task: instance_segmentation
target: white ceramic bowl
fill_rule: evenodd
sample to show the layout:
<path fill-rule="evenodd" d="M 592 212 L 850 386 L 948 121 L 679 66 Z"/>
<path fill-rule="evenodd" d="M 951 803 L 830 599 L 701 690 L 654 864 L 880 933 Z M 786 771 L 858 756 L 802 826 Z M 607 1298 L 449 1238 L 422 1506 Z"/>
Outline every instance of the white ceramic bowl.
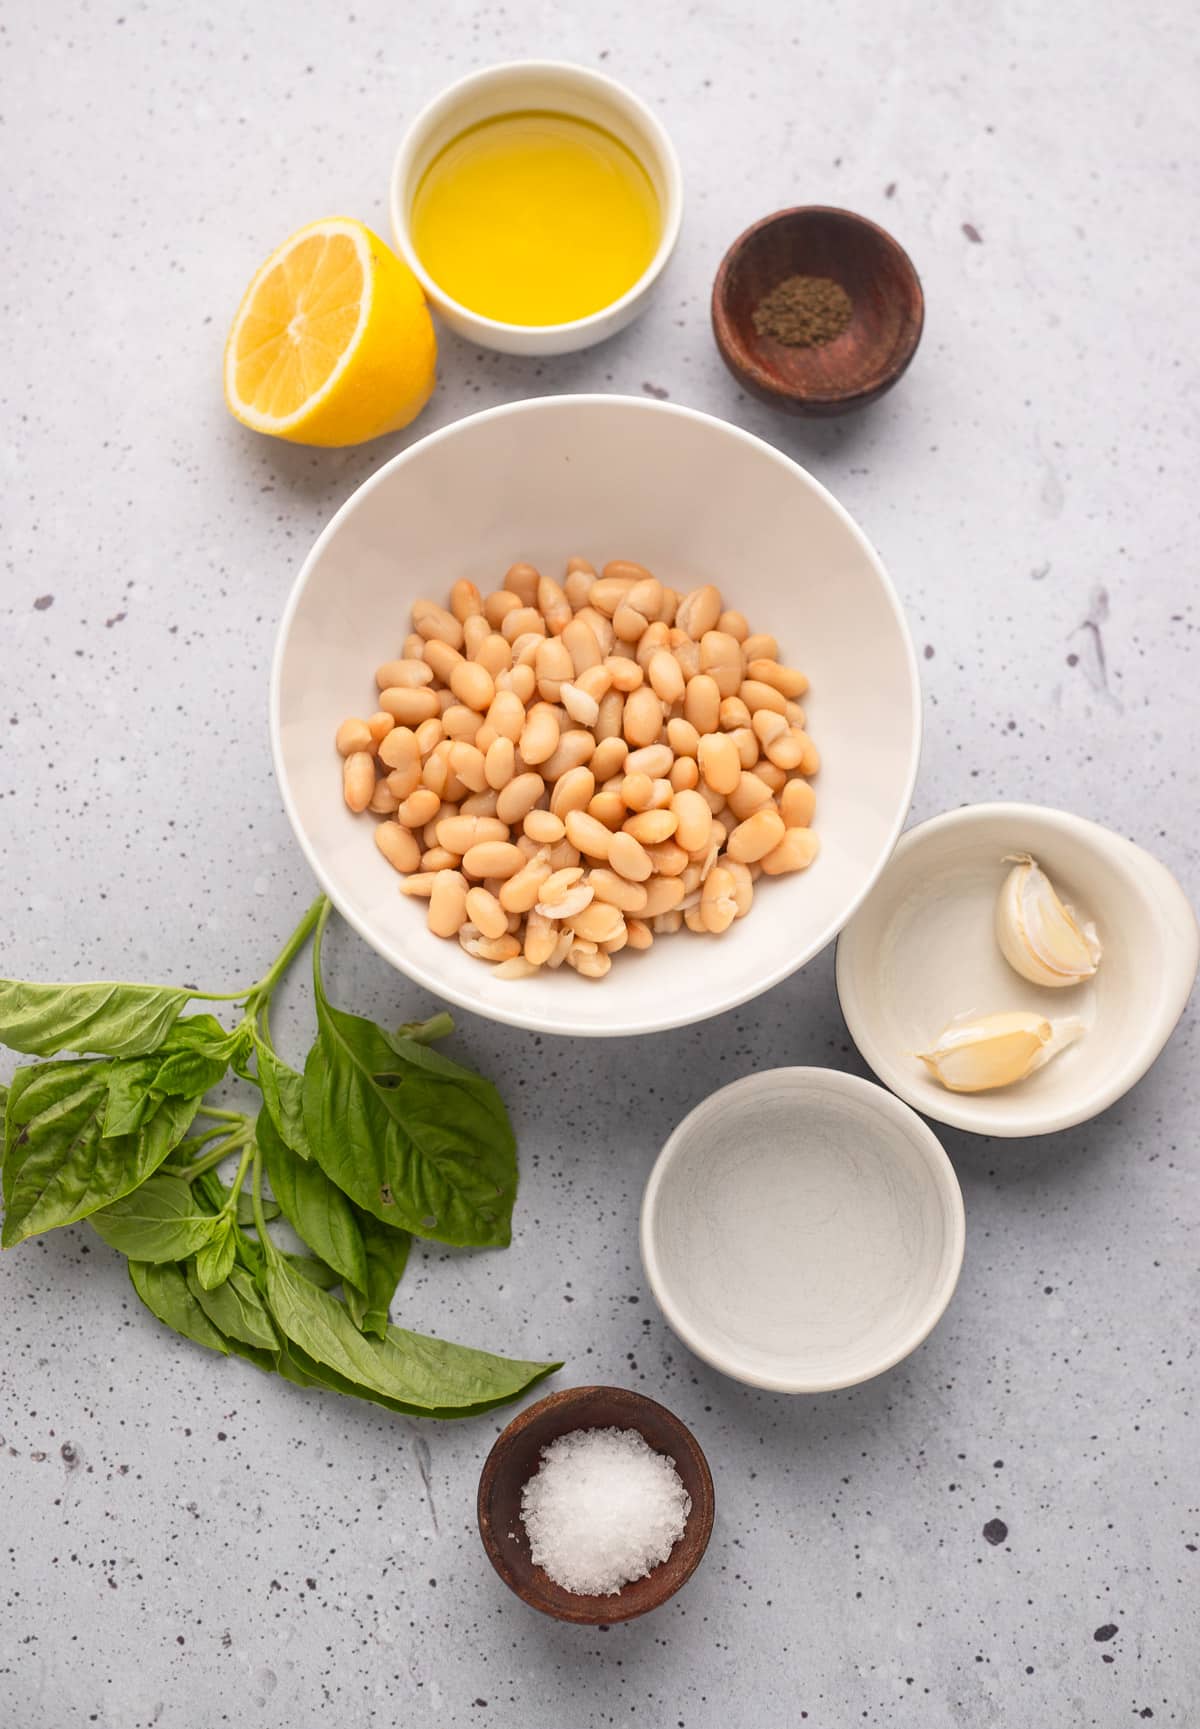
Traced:
<path fill-rule="evenodd" d="M 538 399 L 488 411 L 435 433 L 389 462 L 358 489 L 327 526 L 303 565 L 281 622 L 272 674 L 271 731 L 277 773 L 289 817 L 314 872 L 345 917 L 381 954 L 438 995 L 487 1016 L 545 1032 L 596 1036 L 648 1032 L 713 1016 L 769 988 L 819 952 L 851 916 L 889 855 L 909 809 L 919 750 L 920 706 L 915 658 L 899 604 L 877 557 L 846 513 L 810 475 L 768 445 L 716 419 L 646 399 L 594 396 Z M 489 591 L 518 558 L 558 575 L 571 555 L 637 558 L 676 587 L 715 582 L 756 628 L 769 630 L 809 675 L 808 725 L 823 755 L 815 823 L 823 850 L 807 873 L 762 882 L 749 915 L 718 940 L 682 932 L 642 954 L 622 953 L 603 982 L 582 980 L 567 968 L 511 983 L 426 929 L 424 904 L 401 896 L 395 874 L 373 846 L 370 817 L 353 817 L 343 805 L 333 733 L 344 716 L 374 709 L 374 667 L 401 649 L 413 600 L 426 595 L 444 602 L 452 581 L 467 576 Z"/>
<path fill-rule="evenodd" d="M 1044 1135 L 1086 1121 L 1112 1104 L 1139 1080 L 1157 1057 L 1181 1014 L 1195 979 L 1200 943 L 1195 916 L 1175 879 L 1155 858 L 1111 830 L 1063 811 L 1015 802 L 967 806 L 929 820 L 905 834 L 875 888 L 838 943 L 837 986 L 848 1028 L 865 1061 L 885 1084 L 928 1117 L 972 1132 L 1005 1137 Z M 1042 988 L 1021 978 L 1001 956 L 994 934 L 995 901 L 1009 868 L 1004 855 L 1025 852 L 1036 858 L 1063 899 L 1096 923 L 1104 951 L 1095 979 L 1067 988 Z M 1079 1015 L 1088 1030 L 1035 1075 L 1011 1087 L 977 1094 L 955 1094 L 943 1089 L 915 1056 L 956 1016 L 1023 1008 L 1054 1018 Z"/>
<path fill-rule="evenodd" d="M 584 349 L 606 339 L 628 325 L 644 308 L 676 245 L 682 217 L 682 175 L 676 152 L 663 126 L 644 104 L 615 81 L 587 69 L 561 62 L 532 61 L 501 64 L 469 75 L 442 92 L 416 116 L 402 140 L 393 167 L 390 200 L 392 226 L 397 246 L 445 323 L 460 336 L 487 348 L 522 355 L 553 355 Z M 449 297 L 427 273 L 411 239 L 410 224 L 412 203 L 421 178 L 435 156 L 466 128 L 497 115 L 532 109 L 557 111 L 598 124 L 623 141 L 647 170 L 658 198 L 663 226 L 658 249 L 643 275 L 619 300 L 585 318 L 548 326 L 517 325 L 487 318 Z"/>
<path fill-rule="evenodd" d="M 836 1070 L 787 1068 L 752 1075 L 715 1092 L 685 1118 L 666 1142 L 647 1184 L 641 1214 L 641 1253 L 648 1282 L 670 1326 L 693 1352 L 724 1373 L 755 1386 L 788 1393 L 822 1392 L 867 1380 L 896 1364 L 925 1339 L 949 1303 L 961 1269 L 965 1229 L 961 1194 L 952 1166 L 934 1133 L 907 1107 L 877 1085 Z"/>

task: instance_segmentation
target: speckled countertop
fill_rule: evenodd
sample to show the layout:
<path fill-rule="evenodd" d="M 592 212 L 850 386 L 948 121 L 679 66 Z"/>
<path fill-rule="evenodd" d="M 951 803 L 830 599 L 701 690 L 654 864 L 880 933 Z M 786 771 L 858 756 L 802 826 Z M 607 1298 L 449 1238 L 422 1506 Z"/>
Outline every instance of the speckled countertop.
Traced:
<path fill-rule="evenodd" d="M 443 342 L 440 392 L 417 430 L 536 391 L 642 391 L 707 408 L 775 441 L 830 485 L 876 541 L 905 600 L 922 659 L 929 725 L 914 816 L 982 797 L 1032 797 L 1093 815 L 1156 850 L 1196 896 L 1200 664 L 1195 559 L 1197 49 L 1182 3 L 938 4 L 646 8 L 602 0 L 533 7 L 188 4 L 10 7 L 2 54 L 8 207 L 3 368 L 6 545 L 0 594 L 0 944 L 5 974 L 243 980 L 272 953 L 313 891 L 276 796 L 265 735 L 266 671 L 276 620 L 302 554 L 329 513 L 403 438 L 342 455 L 273 447 L 227 420 L 219 396 L 219 347 L 242 284 L 265 251 L 305 219 L 343 209 L 385 227 L 388 162 L 405 116 L 448 78 L 495 59 L 542 53 L 602 66 L 654 101 L 678 143 L 689 185 L 684 236 L 662 298 L 643 323 L 598 351 L 553 363 L 515 362 Z M 513 1600 L 483 1562 L 472 1519 L 476 1474 L 502 1418 L 425 1428 L 331 1397 L 308 1395 L 175 1339 L 138 1308 L 118 1257 L 80 1226 L 2 1257 L 0 1716 L 8 1729 L 437 1724 L 535 1729 L 1099 1725 L 1200 1723 L 1200 1536 L 1195 1445 L 1199 1095 L 1194 1008 L 1148 1080 L 1098 1122 L 1045 1143 L 990 1143 L 946 1132 L 966 1197 L 969 1248 L 956 1302 L 928 1343 L 902 1367 L 861 1389 L 800 1401 L 723 1381 L 676 1344 L 647 1295 L 636 1254 L 635 1213 L 650 1161 L 672 1124 L 718 1082 L 779 1062 L 858 1066 L 838 1014 L 828 953 L 780 989 L 721 1021 L 635 1045 L 547 1042 L 463 1016 L 457 1045 L 507 1092 L 521 1133 L 524 1179 L 513 1247 L 503 1255 L 417 1255 L 401 1290 L 405 1319 L 528 1355 L 565 1355 L 563 1381 L 619 1381 L 661 1396 L 696 1429 L 717 1475 L 718 1520 L 707 1562 L 680 1598 L 646 1621 L 602 1633 L 547 1624 Z M 724 244 L 758 214 L 800 200 L 844 203 L 886 223 L 910 249 L 927 286 L 927 335 L 904 385 L 862 418 L 808 429 L 744 400 L 721 368 L 707 328 L 707 289 Z M 342 930 L 332 968 L 342 1000 L 387 1019 L 424 1011 L 422 999 Z"/>

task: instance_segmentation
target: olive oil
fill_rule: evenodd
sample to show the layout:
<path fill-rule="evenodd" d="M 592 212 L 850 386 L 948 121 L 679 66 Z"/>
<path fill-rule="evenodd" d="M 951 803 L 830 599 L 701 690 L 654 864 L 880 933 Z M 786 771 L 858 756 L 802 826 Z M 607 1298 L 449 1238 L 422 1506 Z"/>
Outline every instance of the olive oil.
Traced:
<path fill-rule="evenodd" d="M 654 187 L 642 163 L 617 137 L 598 125 L 561 113 L 528 111 L 498 116 L 476 124 L 451 141 L 432 162 L 418 185 L 411 216 L 414 247 L 426 271 L 447 295 L 477 314 L 515 325 L 554 325 L 586 317 L 612 304 L 637 282 L 654 257 L 661 235 L 661 215 Z"/>

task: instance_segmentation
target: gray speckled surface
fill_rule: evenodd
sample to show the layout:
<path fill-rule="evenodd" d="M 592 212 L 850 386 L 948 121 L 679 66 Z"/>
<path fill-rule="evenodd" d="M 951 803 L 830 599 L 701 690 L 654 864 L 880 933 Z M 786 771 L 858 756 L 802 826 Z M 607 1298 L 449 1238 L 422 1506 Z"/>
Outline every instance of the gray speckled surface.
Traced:
<path fill-rule="evenodd" d="M 239 980 L 256 975 L 313 891 L 276 798 L 265 739 L 265 680 L 275 622 L 300 556 L 330 512 L 403 438 L 342 455 L 275 447 L 233 426 L 219 402 L 219 346 L 242 284 L 265 250 L 302 221 L 341 208 L 384 226 L 387 170 L 403 117 L 450 76 L 494 59 L 543 52 L 601 65 L 655 101 L 678 143 L 689 182 L 685 233 L 663 297 L 642 324 L 596 353 L 540 365 L 481 355 L 447 339 L 426 431 L 476 407 L 546 390 L 654 388 L 771 437 L 830 484 L 881 547 L 922 647 L 929 733 L 914 815 L 988 795 L 1038 798 L 1093 815 L 1150 846 L 1196 891 L 1198 672 L 1194 536 L 1196 51 L 1182 4 L 939 5 L 712 8 L 631 5 L 262 7 L 107 4 L 86 7 L 9 7 L 2 54 L 10 195 L 5 293 L 0 932 L 6 974 Z M 483 1562 L 472 1523 L 476 1473 L 502 1418 L 427 1429 L 330 1397 L 308 1395 L 178 1341 L 139 1310 L 118 1259 L 81 1226 L 2 1257 L 0 1715 L 14 1729 L 410 1724 L 745 1729 L 756 1726 L 1200 1723 L 1200 1519 L 1196 1497 L 1196 1018 L 1193 1010 L 1149 1079 L 1100 1121 L 1042 1145 L 946 1138 L 966 1194 L 969 1249 L 956 1303 L 926 1346 L 894 1373 L 855 1391 L 795 1402 L 727 1383 L 679 1348 L 647 1299 L 634 1225 L 644 1174 L 670 1126 L 717 1082 L 781 1061 L 853 1066 L 825 957 L 770 996 L 722 1021 L 635 1046 L 551 1043 L 463 1018 L 457 1048 L 502 1083 L 519 1122 L 525 1176 L 510 1252 L 417 1256 L 402 1291 L 404 1318 L 517 1352 L 566 1356 L 562 1382 L 613 1379 L 659 1395 L 695 1427 L 717 1475 L 718 1521 L 707 1563 L 679 1599 L 647 1621 L 601 1634 L 543 1623 L 510 1597 Z M 719 365 L 707 328 L 706 291 L 724 244 L 754 216 L 799 200 L 843 202 L 885 222 L 912 251 L 928 292 L 926 340 L 905 384 L 869 416 L 808 430 L 743 400 Z M 394 1019 L 425 1006 L 345 931 L 332 968 L 341 1000 Z M 301 1017 L 280 1023 L 296 1053 Z"/>

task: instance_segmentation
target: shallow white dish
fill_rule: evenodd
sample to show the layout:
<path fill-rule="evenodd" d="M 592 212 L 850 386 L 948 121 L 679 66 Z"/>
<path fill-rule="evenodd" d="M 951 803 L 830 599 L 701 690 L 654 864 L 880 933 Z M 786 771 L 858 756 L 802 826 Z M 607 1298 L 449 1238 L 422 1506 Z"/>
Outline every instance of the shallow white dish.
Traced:
<path fill-rule="evenodd" d="M 382 955 L 436 994 L 491 1018 L 546 1032 L 595 1036 L 648 1032 L 716 1015 L 771 987 L 823 949 L 853 913 L 891 852 L 909 809 L 919 750 L 920 708 L 915 656 L 895 593 L 872 548 L 844 510 L 811 476 L 767 444 L 716 419 L 644 398 L 550 397 L 494 409 L 437 432 L 383 466 L 340 509 L 307 557 L 283 614 L 273 665 L 270 706 L 272 747 L 284 804 L 307 859 L 340 911 Z M 810 676 L 809 727 L 823 757 L 814 823 L 823 850 L 808 872 L 763 882 L 749 915 L 716 940 L 681 932 L 642 954 L 622 953 L 603 982 L 587 981 L 565 968 L 511 983 L 426 928 L 426 906 L 400 895 L 397 876 L 372 843 L 373 818 L 352 816 L 343 803 L 333 733 L 343 717 L 374 708 L 374 667 L 398 652 L 408 631 L 411 602 L 424 595 L 444 603 L 451 582 L 467 576 L 490 591 L 518 558 L 558 575 L 573 552 L 593 558 L 634 557 L 679 588 L 715 581 L 757 629 L 769 630 Z"/>
<path fill-rule="evenodd" d="M 861 1053 L 880 1080 L 928 1117 L 972 1132 L 1008 1137 L 1048 1134 L 1088 1120 L 1120 1098 L 1152 1066 L 1179 1018 L 1196 977 L 1200 943 L 1195 916 L 1172 874 L 1147 852 L 1102 826 L 1060 810 L 1017 803 L 989 803 L 946 812 L 905 834 L 875 888 L 838 943 L 837 986 L 848 1028 Z M 1075 987 L 1044 989 L 1021 978 L 1001 956 L 994 933 L 994 909 L 1013 852 L 1032 854 L 1064 900 L 1095 923 L 1104 951 L 1095 978 Z M 1078 1015 L 1087 1027 L 1083 1036 L 1031 1077 L 1011 1087 L 975 1094 L 954 1094 L 941 1087 L 912 1053 L 929 1047 L 944 1026 L 960 1014 L 1029 1008 L 1051 1019 Z"/>
<path fill-rule="evenodd" d="M 440 93 L 415 117 L 402 140 L 393 166 L 390 200 L 392 226 L 397 246 L 444 322 L 459 335 L 489 349 L 524 355 L 555 355 L 584 349 L 604 340 L 629 324 L 645 307 L 676 245 L 682 218 L 682 173 L 674 147 L 658 119 L 639 99 L 615 81 L 589 69 L 560 61 L 508 62 L 470 74 Z M 588 317 L 554 325 L 518 325 L 485 317 L 450 297 L 427 272 L 413 243 L 410 227 L 412 205 L 421 178 L 436 155 L 467 128 L 492 117 L 524 110 L 550 110 L 593 122 L 618 137 L 646 168 L 658 198 L 662 225 L 659 245 L 647 269 L 622 297 Z"/>
<path fill-rule="evenodd" d="M 951 1163 L 931 1129 L 891 1094 L 859 1077 L 821 1068 L 786 1068 L 752 1075 L 712 1094 L 676 1128 L 658 1158 L 645 1192 L 641 1216 L 641 1253 L 648 1282 L 669 1324 L 691 1350 L 722 1372 L 754 1386 L 790 1393 L 822 1392 L 864 1381 L 895 1365 L 925 1339 L 946 1308 L 960 1274 L 965 1234 L 962 1197 Z"/>

